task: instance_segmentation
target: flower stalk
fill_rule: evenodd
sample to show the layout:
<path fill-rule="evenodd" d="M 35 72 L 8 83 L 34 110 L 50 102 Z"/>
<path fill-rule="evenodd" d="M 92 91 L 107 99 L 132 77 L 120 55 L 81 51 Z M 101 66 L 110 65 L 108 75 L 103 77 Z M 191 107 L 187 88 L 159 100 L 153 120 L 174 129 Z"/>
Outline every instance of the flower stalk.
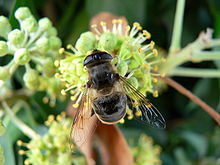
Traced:
<path fill-rule="evenodd" d="M 210 48 L 217 46 L 220 46 L 220 40 L 218 39 L 212 39 L 212 30 L 208 28 L 206 32 L 201 32 L 197 40 L 196 40 L 187 46 L 177 53 L 175 53 L 175 57 L 173 54 L 169 54 L 165 63 L 161 63 L 163 64 L 160 66 L 159 72 L 165 74 L 169 74 L 170 71 L 174 68 L 184 63 L 185 62 L 190 61 L 194 62 L 210 60 L 211 59 L 215 59 L 220 57 L 220 54 L 211 52 L 210 56 L 209 56 L 207 51 L 205 54 L 201 53 L 203 49 Z"/>
<path fill-rule="evenodd" d="M 39 135 L 32 129 L 24 123 L 15 115 L 13 111 L 8 105 L 5 101 L 2 101 L 2 105 L 6 113 L 11 119 L 14 124 L 27 136 L 32 139 L 35 139 L 39 137 Z"/>
<path fill-rule="evenodd" d="M 220 70 L 216 69 L 200 69 L 196 68 L 180 67 L 175 67 L 177 68 L 173 68 L 169 73 L 169 76 L 177 76 L 190 77 L 207 78 L 220 78 Z"/>
<path fill-rule="evenodd" d="M 171 53 L 178 51 L 181 47 L 181 41 L 182 29 L 184 13 L 185 4 L 185 0 L 178 0 L 177 3 L 177 7 L 175 16 L 174 25 L 173 33 L 172 37 L 171 44 L 169 51 Z"/>

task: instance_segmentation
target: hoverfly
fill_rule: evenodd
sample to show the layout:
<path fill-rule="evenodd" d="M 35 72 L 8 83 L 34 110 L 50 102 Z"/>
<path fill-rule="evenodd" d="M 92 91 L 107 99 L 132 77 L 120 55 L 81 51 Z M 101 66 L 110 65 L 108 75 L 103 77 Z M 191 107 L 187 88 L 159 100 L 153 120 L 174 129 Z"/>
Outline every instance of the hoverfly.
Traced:
<path fill-rule="evenodd" d="M 163 117 L 159 111 L 145 98 L 145 96 L 136 89 L 128 82 L 126 78 L 119 75 L 115 70 L 114 65 L 110 62 L 114 58 L 108 53 L 103 51 L 97 50 L 93 50 L 91 54 L 86 57 L 84 61 L 84 65 L 88 72 L 89 77 L 83 93 L 81 97 L 81 101 L 79 106 L 76 112 L 73 120 L 72 131 L 75 132 L 73 136 L 79 131 L 85 131 L 83 127 L 83 120 L 89 120 L 92 116 L 96 115 L 101 122 L 105 124 L 114 124 L 119 122 L 126 114 L 128 108 L 135 112 L 139 112 L 139 120 L 140 120 L 156 128 L 165 128 L 165 121 Z M 77 139 L 83 141 L 83 137 Z"/>

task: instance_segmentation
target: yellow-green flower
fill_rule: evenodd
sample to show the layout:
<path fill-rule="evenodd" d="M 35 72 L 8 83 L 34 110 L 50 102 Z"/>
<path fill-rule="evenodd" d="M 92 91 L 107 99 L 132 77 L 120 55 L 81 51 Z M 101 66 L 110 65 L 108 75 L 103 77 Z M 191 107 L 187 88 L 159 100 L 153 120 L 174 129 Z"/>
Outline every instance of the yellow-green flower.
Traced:
<path fill-rule="evenodd" d="M 24 163 L 27 164 L 37 165 L 41 164 L 48 165 L 59 165 L 63 164 L 67 165 L 71 165 L 73 162 L 82 161 L 82 157 L 80 156 L 73 156 L 70 147 L 69 139 L 70 137 L 71 119 L 66 117 L 64 112 L 57 116 L 50 115 L 45 123 L 46 124 L 48 128 L 47 133 L 41 136 L 31 140 L 29 143 L 25 143 L 20 140 L 17 141 L 17 145 L 22 147 L 19 151 L 19 154 L 28 156 Z M 84 162 L 85 164 L 85 159 Z"/>
<path fill-rule="evenodd" d="M 54 78 L 54 76 L 56 69 L 54 65 L 54 61 L 59 57 L 59 50 L 61 47 L 61 40 L 57 37 L 57 33 L 56 29 L 52 26 L 52 22 L 48 18 L 44 18 L 36 20 L 30 11 L 28 7 L 19 7 L 15 13 L 15 17 L 18 21 L 21 26 L 17 29 L 12 29 L 8 18 L 0 15 L 0 36 L 4 38 L 4 40 L 0 40 L 0 58 L 7 55 L 13 55 L 13 57 L 9 63 L 4 66 L 0 67 L 1 72 L 0 79 L 0 87 L 7 83 L 5 82 L 10 79 L 19 66 L 24 66 L 26 70 L 23 76 L 24 83 L 26 88 L 33 90 L 40 91 L 45 90 L 52 101 L 50 105 L 54 105 L 55 101 L 54 101 L 57 97 L 61 97 L 60 91 L 56 90 L 61 88 L 62 84 L 59 80 Z M 56 88 L 51 90 L 51 86 Z M 0 95 L 2 93 L 0 90 Z"/>
<path fill-rule="evenodd" d="M 132 150 L 134 158 L 135 165 L 161 165 L 162 163 L 160 159 L 160 157 L 161 147 L 153 144 L 153 140 L 152 138 L 145 135 L 141 135 L 136 146 L 132 148 Z"/>
<path fill-rule="evenodd" d="M 119 19 L 120 20 L 112 20 L 112 29 L 108 29 L 105 22 L 101 22 L 100 25 L 102 27 L 102 31 L 98 31 L 97 25 L 92 25 L 91 27 L 96 33 L 89 31 L 82 33 L 74 46 L 70 45 L 67 46 L 67 51 L 63 48 L 60 49 L 61 59 L 60 61 L 55 61 L 55 65 L 59 68 L 59 73 L 56 73 L 56 77 L 58 77 L 66 83 L 66 89 L 61 92 L 65 95 L 67 90 L 74 89 L 73 94 L 74 92 L 74 98 L 80 97 L 80 92 L 84 89 L 83 87 L 88 80 L 88 75 L 84 68 L 83 62 L 85 58 L 92 50 L 97 49 L 110 53 L 114 58 L 112 62 L 115 66 L 116 70 L 121 76 L 125 76 L 127 72 L 128 73 L 133 73 L 133 75 L 127 80 L 135 87 L 144 94 L 147 92 L 151 92 L 156 98 L 158 96 L 158 92 L 154 85 L 157 82 L 153 76 L 157 75 L 158 64 L 162 62 L 162 57 L 158 55 L 157 51 L 154 47 L 154 42 L 150 40 L 151 36 L 149 32 L 145 30 L 143 30 L 139 23 L 134 23 L 132 27 L 127 26 L 125 31 L 123 31 L 122 26 L 123 22 Z"/>

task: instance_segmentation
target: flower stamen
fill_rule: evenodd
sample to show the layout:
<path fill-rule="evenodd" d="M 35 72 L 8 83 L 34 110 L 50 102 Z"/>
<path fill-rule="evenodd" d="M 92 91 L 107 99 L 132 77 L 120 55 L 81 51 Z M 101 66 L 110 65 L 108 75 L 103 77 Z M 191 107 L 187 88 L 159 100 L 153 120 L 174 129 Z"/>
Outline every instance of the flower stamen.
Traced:
<path fill-rule="evenodd" d="M 122 35 L 122 26 L 123 20 L 121 19 L 119 19 L 117 20 L 118 26 L 117 30 L 119 35 Z"/>
<path fill-rule="evenodd" d="M 106 22 L 101 21 L 100 24 L 104 33 L 108 31 L 106 24 Z"/>
<path fill-rule="evenodd" d="M 78 50 L 77 49 L 72 46 L 74 45 L 68 44 L 66 48 L 72 50 L 76 55 L 78 52 Z"/>
<path fill-rule="evenodd" d="M 79 106 L 79 104 L 82 98 L 83 94 L 83 92 L 80 92 L 80 94 L 76 101 L 72 106 L 75 108 L 78 108 Z"/>
<path fill-rule="evenodd" d="M 113 26 L 112 27 L 112 33 L 115 34 L 116 34 L 117 29 L 117 25 L 115 24 L 117 24 L 117 20 L 115 19 L 113 19 L 112 22 Z"/>
<path fill-rule="evenodd" d="M 93 28 L 95 32 L 99 35 L 101 35 L 101 32 L 97 29 L 97 25 L 95 24 L 94 24 L 90 26 L 92 27 L 90 28 Z"/>
<path fill-rule="evenodd" d="M 143 31 L 143 35 L 146 36 L 147 39 L 150 39 L 151 37 L 151 35 L 148 31 L 144 30 Z"/>
<path fill-rule="evenodd" d="M 127 26 L 126 27 L 125 36 L 129 36 L 128 35 L 130 31 L 131 27 L 129 25 Z"/>
<path fill-rule="evenodd" d="M 135 22 L 133 25 L 133 26 L 130 32 L 129 37 L 131 37 L 131 38 L 135 36 L 139 30 L 143 29 L 142 28 L 139 23 Z"/>

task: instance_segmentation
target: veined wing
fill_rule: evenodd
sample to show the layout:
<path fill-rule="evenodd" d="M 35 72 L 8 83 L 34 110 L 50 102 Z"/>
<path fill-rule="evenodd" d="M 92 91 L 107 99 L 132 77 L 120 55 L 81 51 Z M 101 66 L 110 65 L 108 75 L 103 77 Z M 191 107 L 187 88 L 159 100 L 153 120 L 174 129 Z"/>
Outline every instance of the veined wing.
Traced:
<path fill-rule="evenodd" d="M 145 96 L 141 93 L 124 78 L 125 77 L 120 76 L 120 78 L 121 84 L 126 93 L 128 97 L 129 107 L 130 108 L 136 113 L 136 117 L 140 120 L 156 128 L 165 128 L 166 126 L 165 120 L 161 114 L 156 108 L 149 100 L 145 98 Z"/>
<path fill-rule="evenodd" d="M 80 147 L 90 139 L 88 138 L 91 138 L 96 128 L 97 124 L 97 119 L 96 115 L 93 115 L 92 110 L 92 104 L 89 96 L 90 92 L 89 93 L 89 88 L 86 88 L 84 91 L 79 97 L 81 97 L 78 108 L 77 107 L 76 112 L 73 119 L 70 136 L 70 144 L 74 143 L 79 147 Z"/>

